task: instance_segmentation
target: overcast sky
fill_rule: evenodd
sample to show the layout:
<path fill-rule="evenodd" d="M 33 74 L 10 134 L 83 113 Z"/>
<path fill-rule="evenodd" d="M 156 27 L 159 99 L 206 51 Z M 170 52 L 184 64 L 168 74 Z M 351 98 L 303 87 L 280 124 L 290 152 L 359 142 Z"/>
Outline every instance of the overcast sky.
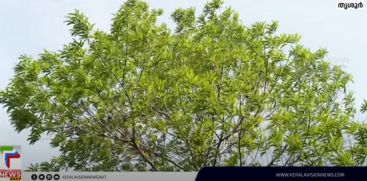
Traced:
<path fill-rule="evenodd" d="M 245 25 L 250 25 L 255 22 L 260 21 L 270 22 L 277 19 L 280 25 L 279 32 L 286 33 L 299 33 L 302 37 L 302 44 L 314 50 L 318 48 L 328 48 L 330 61 L 336 64 L 341 65 L 354 76 L 354 83 L 351 87 L 355 94 L 358 107 L 363 99 L 367 97 L 367 81 L 365 80 L 367 73 L 366 57 L 367 53 L 367 2 L 362 10 L 346 10 L 336 9 L 336 0 L 276 0 L 258 0 L 254 1 L 248 0 L 225 0 L 226 6 L 231 6 L 240 13 L 240 17 Z M 45 49 L 54 51 L 61 49 L 64 44 L 70 41 L 69 29 L 64 23 L 66 15 L 75 9 L 79 9 L 87 15 L 92 23 L 95 23 L 97 28 L 108 31 L 110 24 L 110 19 L 124 1 L 120 0 L 0 0 L 0 89 L 4 89 L 9 82 L 13 74 L 13 67 L 17 64 L 19 55 L 26 54 L 35 57 Z M 58 154 L 57 150 L 50 148 L 47 135 L 43 137 L 38 143 L 30 146 L 27 142 L 28 131 L 17 133 L 10 124 L 6 111 L 0 107 L 0 145 L 22 145 L 23 168 L 26 168 L 31 163 L 49 160 L 53 156 Z M 162 8 L 165 13 L 159 22 L 165 22 L 173 27 L 172 22 L 169 17 L 173 10 L 180 7 L 195 7 L 200 11 L 205 3 L 205 0 L 187 0 L 183 1 L 165 0 L 148 0 L 151 8 Z M 367 116 L 359 114 L 358 119 L 366 120 Z"/>

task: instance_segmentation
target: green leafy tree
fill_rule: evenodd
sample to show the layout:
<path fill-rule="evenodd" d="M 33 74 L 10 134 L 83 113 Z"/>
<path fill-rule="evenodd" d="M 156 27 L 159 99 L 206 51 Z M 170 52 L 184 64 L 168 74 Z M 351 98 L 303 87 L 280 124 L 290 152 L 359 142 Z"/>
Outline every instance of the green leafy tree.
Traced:
<path fill-rule="evenodd" d="M 301 165 L 365 165 L 367 152 L 367 126 L 354 121 L 354 97 L 347 87 L 352 78 L 338 66 L 331 65 L 324 58 L 327 52 L 323 49 L 312 51 L 299 44 L 300 35 L 294 34 L 282 34 L 277 32 L 278 22 L 268 24 L 261 22 L 248 26 L 242 24 L 237 13 L 229 7 L 220 12 L 222 1 L 215 0 L 206 4 L 202 13 L 197 15 L 193 8 L 176 10 L 172 15 L 177 29 L 171 30 L 164 24 L 158 24 L 157 19 L 163 12 L 159 9 L 150 10 L 146 3 L 138 0 L 127 0 L 115 15 L 109 33 L 96 29 L 79 10 L 68 15 L 67 24 L 71 26 L 73 41 L 57 52 L 44 51 L 36 58 L 23 55 L 15 68 L 15 74 L 7 88 L 1 92 L 0 103 L 6 107 L 16 130 L 30 129 L 29 142 L 34 143 L 45 133 L 52 136 L 51 146 L 61 149 L 61 155 L 50 164 L 59 169 L 120 171 L 127 170 L 193 171 L 205 166 L 265 166 L 282 165 L 286 166 Z M 366 104 L 362 111 L 367 109 Z"/>
<path fill-rule="evenodd" d="M 50 160 L 52 161 L 46 162 L 31 164 L 30 165 L 26 170 L 26 171 L 31 172 L 58 172 L 63 169 L 63 165 L 60 164 L 63 163 L 59 158 L 54 158 Z"/>

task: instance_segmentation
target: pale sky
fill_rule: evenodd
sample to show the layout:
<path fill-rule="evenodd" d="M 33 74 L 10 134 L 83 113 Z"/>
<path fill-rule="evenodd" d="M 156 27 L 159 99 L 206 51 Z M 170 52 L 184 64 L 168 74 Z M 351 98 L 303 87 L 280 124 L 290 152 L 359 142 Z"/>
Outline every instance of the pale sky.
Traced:
<path fill-rule="evenodd" d="M 331 62 L 343 66 L 354 78 L 354 84 L 350 87 L 355 93 L 357 106 L 360 106 L 362 100 L 367 97 L 367 82 L 365 78 L 367 74 L 367 65 L 366 61 L 367 53 L 367 2 L 364 0 L 364 8 L 356 10 L 342 10 L 336 8 L 336 0 L 258 0 L 254 1 L 248 0 L 225 0 L 225 6 L 231 6 L 240 13 L 240 17 L 245 25 L 250 25 L 255 22 L 260 21 L 270 22 L 274 20 L 279 20 L 279 33 L 299 33 L 302 37 L 302 44 L 314 50 L 318 48 L 326 48 L 329 52 L 328 56 Z M 19 55 L 26 54 L 35 57 L 45 49 L 55 51 L 60 49 L 71 40 L 68 29 L 64 22 L 66 15 L 75 9 L 79 9 L 87 15 L 92 23 L 95 23 L 97 28 L 108 31 L 112 16 L 125 0 L 0 0 L 0 89 L 4 89 L 9 82 L 13 74 L 13 67 L 17 64 Z M 0 108 L 0 145 L 22 145 L 23 168 L 26 168 L 29 164 L 48 160 L 53 156 L 58 154 L 57 150 L 49 148 L 49 139 L 46 135 L 34 145 L 29 145 L 27 141 L 28 130 L 18 133 L 11 126 L 5 109 Z M 172 22 L 169 17 L 173 10 L 180 7 L 196 7 L 197 11 L 201 10 L 206 1 L 202 0 L 187 0 L 183 1 L 165 0 L 149 0 L 150 8 L 162 8 L 165 12 L 160 21 L 168 24 L 173 27 Z M 357 118 L 361 120 L 367 120 L 367 116 L 359 114 Z"/>

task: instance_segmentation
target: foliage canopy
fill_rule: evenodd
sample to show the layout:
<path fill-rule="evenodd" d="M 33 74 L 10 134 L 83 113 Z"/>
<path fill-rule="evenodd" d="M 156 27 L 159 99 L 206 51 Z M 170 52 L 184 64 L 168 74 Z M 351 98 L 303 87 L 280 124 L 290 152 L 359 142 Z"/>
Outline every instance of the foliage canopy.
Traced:
<path fill-rule="evenodd" d="M 367 152 L 367 127 L 363 124 L 353 121 L 355 111 L 353 94 L 346 88 L 352 77 L 337 66 L 333 66 L 324 59 L 327 52 L 323 49 L 312 51 L 299 44 L 300 35 L 294 34 L 277 34 L 278 22 L 268 23 L 260 22 L 248 27 L 242 24 L 237 13 L 230 8 L 221 9 L 221 0 L 214 0 L 206 4 L 202 13 L 197 16 L 193 8 L 177 10 L 171 15 L 177 27 L 173 32 L 164 24 L 158 24 L 157 19 L 163 12 L 158 9 L 150 10 L 145 2 L 137 0 L 127 0 L 114 16 L 109 33 L 95 29 L 85 16 L 78 11 L 70 14 L 66 22 L 70 26 L 73 41 L 57 52 L 44 51 L 37 59 L 25 55 L 20 57 L 20 62 L 15 68 L 15 74 L 8 87 L 0 94 L 0 103 L 6 107 L 16 130 L 30 129 L 29 142 L 34 143 L 45 133 L 52 135 L 51 145 L 60 149 L 61 155 L 50 162 L 41 164 L 44 170 L 60 169 L 89 170 L 159 170 L 163 171 L 184 170 L 197 170 L 204 166 L 235 165 L 239 166 L 306 165 L 365 165 Z M 38 170 L 36 163 L 29 170 Z M 367 109 L 367 103 L 362 110 Z"/>

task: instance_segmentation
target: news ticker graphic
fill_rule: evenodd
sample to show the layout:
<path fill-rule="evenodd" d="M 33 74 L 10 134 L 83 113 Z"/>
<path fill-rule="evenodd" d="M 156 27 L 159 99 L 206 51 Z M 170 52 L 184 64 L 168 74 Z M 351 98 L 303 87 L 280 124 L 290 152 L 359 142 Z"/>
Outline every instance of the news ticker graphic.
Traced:
<path fill-rule="evenodd" d="M 23 172 L 22 179 L 24 181 L 51 181 L 49 180 L 56 181 L 194 181 L 197 175 L 197 172 Z"/>
<path fill-rule="evenodd" d="M 72 181 L 196 181 L 259 181 L 338 181 L 364 181 L 367 177 L 367 167 L 206 167 L 197 172 L 23 172 L 22 178 L 26 181 L 45 181 L 49 180 Z"/>
<path fill-rule="evenodd" d="M 21 166 L 21 147 L 19 146 L 4 145 L 0 145 L 0 181 L 19 180 L 21 180 L 22 175 Z"/>
<path fill-rule="evenodd" d="M 302 181 L 365 181 L 367 178 L 367 167 L 206 167 L 201 169 L 196 177 L 196 181 L 222 181 L 226 180 L 235 181 Z"/>

